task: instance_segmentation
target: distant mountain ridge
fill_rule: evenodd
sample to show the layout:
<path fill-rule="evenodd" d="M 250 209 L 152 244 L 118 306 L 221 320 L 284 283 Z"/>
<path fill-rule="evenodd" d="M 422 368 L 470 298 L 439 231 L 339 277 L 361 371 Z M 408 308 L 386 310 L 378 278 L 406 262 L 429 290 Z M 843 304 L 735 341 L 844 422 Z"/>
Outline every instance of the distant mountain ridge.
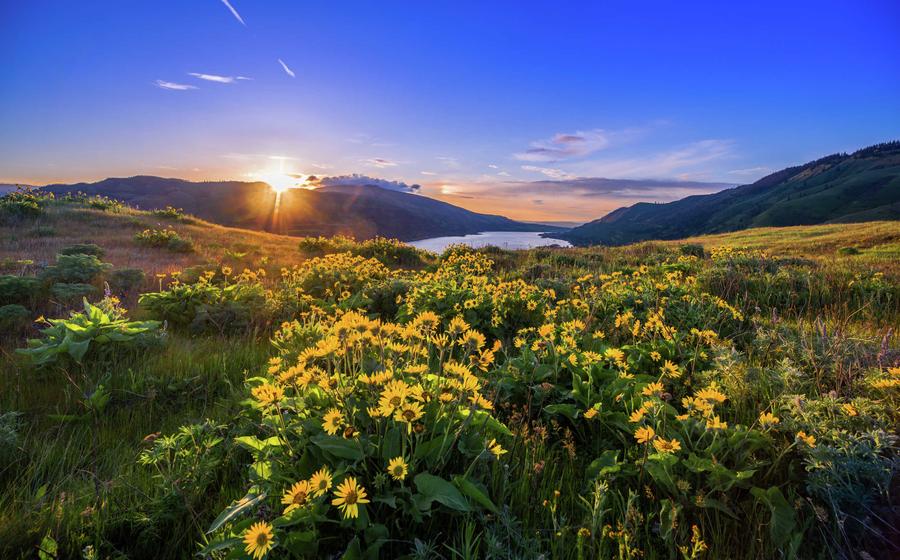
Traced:
<path fill-rule="evenodd" d="M 168 205 L 182 209 L 205 220 L 229 226 L 303 236 L 345 234 L 361 239 L 383 236 L 408 241 L 434 237 L 463 235 L 487 231 L 552 231 L 561 229 L 553 226 L 519 222 L 500 216 L 477 213 L 427 197 L 369 185 L 324 187 L 315 190 L 290 189 L 282 194 L 276 214 L 276 193 L 264 182 L 217 181 L 199 182 L 151 176 L 136 176 L 127 178 L 110 178 L 94 183 L 63 184 L 49 185 L 42 188 L 58 195 L 75 191 L 111 197 L 144 209 L 162 208 Z"/>
<path fill-rule="evenodd" d="M 599 219 L 553 236 L 581 246 L 594 244 L 619 245 L 651 239 L 668 240 L 704 234 L 721 233 L 756 227 L 785 226 L 900 219 L 900 140 L 875 145 L 849 154 L 835 154 L 801 165 L 775 172 L 753 183 L 707 195 L 696 195 L 665 204 L 641 203 L 618 209 Z"/>

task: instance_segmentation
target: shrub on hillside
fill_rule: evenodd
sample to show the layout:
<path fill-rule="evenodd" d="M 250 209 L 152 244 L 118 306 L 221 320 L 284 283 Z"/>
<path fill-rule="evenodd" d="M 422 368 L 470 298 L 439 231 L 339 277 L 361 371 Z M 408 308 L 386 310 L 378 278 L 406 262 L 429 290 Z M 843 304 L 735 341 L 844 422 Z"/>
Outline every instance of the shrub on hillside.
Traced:
<path fill-rule="evenodd" d="M 176 220 L 184 220 L 186 217 L 182 208 L 175 208 L 171 206 L 166 206 L 165 208 L 152 210 L 151 214 L 158 217 Z"/>
<path fill-rule="evenodd" d="M 427 253 L 398 240 L 379 237 L 363 241 L 357 241 L 351 237 L 342 236 L 324 237 L 305 237 L 300 239 L 298 246 L 301 253 L 307 256 L 318 257 L 331 254 L 348 252 L 353 255 L 376 259 L 387 266 L 409 268 L 419 268 L 426 262 Z"/>
<path fill-rule="evenodd" d="M 210 276 L 205 276 L 195 283 L 172 282 L 166 290 L 142 294 L 139 299 L 139 304 L 154 318 L 165 321 L 174 326 L 188 329 L 195 332 L 207 332 L 230 333 L 244 331 L 255 325 L 265 323 L 269 316 L 265 289 L 252 273 L 246 272 L 225 285 L 214 283 L 209 280 Z"/>
<path fill-rule="evenodd" d="M 169 228 L 165 229 L 146 229 L 135 235 L 135 241 L 140 245 L 157 248 L 164 248 L 170 251 L 186 253 L 194 250 L 193 244 L 189 239 L 183 238 L 173 229 Z"/>
<path fill-rule="evenodd" d="M 107 275 L 107 281 L 111 290 L 115 293 L 122 294 L 130 292 L 140 287 L 143 283 L 146 277 L 145 272 L 141 269 L 129 268 L 123 269 L 115 269 Z"/>
<path fill-rule="evenodd" d="M 29 322 L 31 315 L 30 311 L 26 308 L 18 304 L 0 305 L 0 333 L 11 334 L 16 334 L 25 328 Z"/>
<path fill-rule="evenodd" d="M 0 478 L 4 473 L 9 472 L 9 468 L 17 461 L 22 454 L 21 445 L 20 427 L 21 423 L 21 413 L 12 411 L 0 413 Z"/>
<path fill-rule="evenodd" d="M 97 245 L 92 243 L 87 243 L 85 244 L 77 244 L 66 247 L 61 250 L 59 254 L 66 255 L 74 255 L 78 254 L 87 255 L 93 255 L 101 259 L 105 254 L 105 250 Z"/>
<path fill-rule="evenodd" d="M 43 214 L 47 201 L 52 199 L 52 195 L 46 195 L 34 189 L 26 188 L 20 188 L 15 191 L 0 197 L 0 218 L 34 218 Z"/>
<path fill-rule="evenodd" d="M 50 291 L 51 295 L 60 303 L 68 305 L 78 302 L 86 298 L 96 295 L 100 291 L 96 287 L 90 284 L 78 283 L 56 283 L 51 286 Z"/>
<path fill-rule="evenodd" d="M 17 304 L 30 307 L 42 299 L 43 289 L 42 283 L 38 278 L 8 275 L 0 275 L 0 305 Z"/>
<path fill-rule="evenodd" d="M 95 255 L 75 254 L 58 254 L 56 264 L 47 267 L 41 274 L 41 278 L 52 283 L 81 283 L 85 284 L 97 282 L 105 272 L 112 268 L 111 264 L 101 262 Z"/>

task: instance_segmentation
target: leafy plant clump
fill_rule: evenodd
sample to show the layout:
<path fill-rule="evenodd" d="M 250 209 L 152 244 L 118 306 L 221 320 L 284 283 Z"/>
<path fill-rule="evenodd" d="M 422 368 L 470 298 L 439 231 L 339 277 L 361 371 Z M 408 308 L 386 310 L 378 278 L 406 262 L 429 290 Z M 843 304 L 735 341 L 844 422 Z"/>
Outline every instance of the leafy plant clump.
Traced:
<path fill-rule="evenodd" d="M 140 245 L 156 248 L 164 248 L 172 252 L 181 253 L 186 253 L 194 251 L 193 243 L 188 239 L 182 237 L 173 229 L 167 228 L 165 229 L 146 229 L 135 235 L 135 241 Z"/>
<path fill-rule="evenodd" d="M 85 298 L 82 312 L 73 312 L 68 319 L 43 319 L 48 326 L 40 331 L 41 338 L 28 340 L 28 348 L 16 351 L 28 357 L 34 365 L 41 366 L 55 363 L 60 360 L 70 360 L 79 364 L 89 360 L 109 358 L 124 350 L 131 350 L 160 343 L 162 334 L 161 323 L 157 321 L 128 321 L 123 311 L 114 298 L 107 298 L 96 305 L 91 305 Z"/>

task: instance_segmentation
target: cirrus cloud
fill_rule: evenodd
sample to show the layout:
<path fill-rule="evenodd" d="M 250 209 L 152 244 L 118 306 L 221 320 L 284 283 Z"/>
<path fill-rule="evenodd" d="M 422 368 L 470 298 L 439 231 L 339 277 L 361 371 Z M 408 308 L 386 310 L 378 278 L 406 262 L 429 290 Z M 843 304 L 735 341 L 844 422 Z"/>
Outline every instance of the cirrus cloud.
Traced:
<path fill-rule="evenodd" d="M 532 142 L 527 150 L 514 154 L 515 158 L 521 161 L 538 162 L 556 162 L 586 157 L 609 146 L 610 142 L 610 134 L 600 128 L 588 131 L 580 131 L 573 133 L 558 133 L 548 139 Z"/>
<path fill-rule="evenodd" d="M 159 79 L 154 82 L 156 86 L 162 89 L 178 91 L 183 91 L 187 90 L 198 89 L 197 87 L 192 85 L 172 82 Z"/>

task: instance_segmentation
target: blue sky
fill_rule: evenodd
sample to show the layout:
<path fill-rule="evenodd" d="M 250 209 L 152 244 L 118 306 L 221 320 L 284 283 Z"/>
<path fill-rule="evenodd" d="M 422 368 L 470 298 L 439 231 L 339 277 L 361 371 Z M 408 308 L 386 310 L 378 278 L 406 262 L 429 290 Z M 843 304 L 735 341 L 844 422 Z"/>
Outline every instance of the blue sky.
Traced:
<path fill-rule="evenodd" d="M 900 3 L 891 1 L 707 2 L 378 2 L 229 0 L 234 13 L 223 0 L 160 0 L 153 2 L 32 0 L 0 2 L 0 60 L 4 69 L 0 94 L 0 181 L 40 183 L 144 174 L 201 179 L 244 178 L 272 172 L 338 175 L 358 173 L 424 185 L 421 192 L 472 208 L 524 218 L 585 220 L 637 200 L 666 200 L 757 179 L 768 172 L 829 154 L 900 137 Z"/>

